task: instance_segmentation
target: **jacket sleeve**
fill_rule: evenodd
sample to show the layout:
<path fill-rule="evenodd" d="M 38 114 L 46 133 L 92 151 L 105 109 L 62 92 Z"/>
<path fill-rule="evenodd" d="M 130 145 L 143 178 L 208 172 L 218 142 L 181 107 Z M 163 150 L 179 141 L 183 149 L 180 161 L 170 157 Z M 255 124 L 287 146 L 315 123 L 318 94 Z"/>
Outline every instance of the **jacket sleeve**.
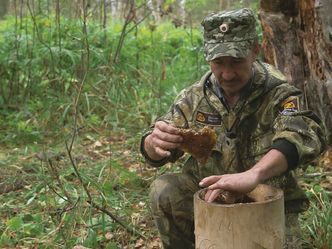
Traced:
<path fill-rule="evenodd" d="M 274 111 L 276 115 L 273 125 L 275 133 L 273 139 L 273 143 L 277 143 L 279 141 L 287 141 L 295 146 L 298 154 L 298 165 L 304 165 L 308 163 L 314 159 L 325 150 L 327 142 L 325 130 L 325 126 L 316 114 L 306 108 L 303 100 L 303 96 L 300 90 L 288 84 L 282 84 L 275 89 L 274 96 Z M 289 165 L 290 169 L 295 168 L 297 165 Z"/>

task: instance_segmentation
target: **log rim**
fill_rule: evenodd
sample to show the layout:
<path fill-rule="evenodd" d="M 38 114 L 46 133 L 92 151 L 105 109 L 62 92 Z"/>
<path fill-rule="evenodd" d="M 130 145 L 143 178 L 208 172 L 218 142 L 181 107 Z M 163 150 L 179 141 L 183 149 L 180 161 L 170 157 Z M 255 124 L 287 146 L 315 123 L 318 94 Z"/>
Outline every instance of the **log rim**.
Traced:
<path fill-rule="evenodd" d="M 275 192 L 275 195 L 267 200 L 244 203 L 224 204 L 212 202 L 210 203 L 204 200 L 200 196 L 202 192 L 207 190 L 207 188 L 202 189 L 197 191 L 194 195 L 194 200 L 197 201 L 204 203 L 205 205 L 220 206 L 224 207 L 225 208 L 244 207 L 244 206 L 265 205 L 265 204 L 279 201 L 284 198 L 284 194 L 282 189 L 274 187 L 270 185 L 264 184 L 259 184 L 255 189 L 248 193 L 249 197 L 250 197 L 250 193 L 251 194 L 259 188 L 269 188 Z"/>

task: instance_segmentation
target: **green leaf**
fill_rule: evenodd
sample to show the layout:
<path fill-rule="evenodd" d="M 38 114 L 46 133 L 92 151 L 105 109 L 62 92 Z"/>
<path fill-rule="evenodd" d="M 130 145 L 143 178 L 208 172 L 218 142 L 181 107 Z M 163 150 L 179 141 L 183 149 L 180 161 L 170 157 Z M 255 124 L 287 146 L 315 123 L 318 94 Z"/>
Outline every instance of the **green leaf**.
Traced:
<path fill-rule="evenodd" d="M 26 224 L 28 222 L 32 222 L 34 220 L 34 216 L 30 214 L 26 214 L 23 216 L 23 220 Z"/>
<path fill-rule="evenodd" d="M 6 224 L 7 224 L 8 228 L 14 231 L 19 231 L 22 227 L 24 223 L 23 222 L 22 218 L 20 217 L 13 217 L 12 219 L 8 220 Z"/>
<path fill-rule="evenodd" d="M 117 244 L 115 242 L 111 242 L 106 245 L 106 249 L 118 249 Z"/>
<path fill-rule="evenodd" d="M 0 237 L 0 247 L 2 248 L 6 246 L 9 246 L 11 244 L 10 241 L 10 237 L 5 233 L 3 233 Z"/>
<path fill-rule="evenodd" d="M 97 246 L 97 234 L 94 230 L 90 230 L 87 238 L 84 240 L 83 245 L 89 247 L 96 248 Z"/>

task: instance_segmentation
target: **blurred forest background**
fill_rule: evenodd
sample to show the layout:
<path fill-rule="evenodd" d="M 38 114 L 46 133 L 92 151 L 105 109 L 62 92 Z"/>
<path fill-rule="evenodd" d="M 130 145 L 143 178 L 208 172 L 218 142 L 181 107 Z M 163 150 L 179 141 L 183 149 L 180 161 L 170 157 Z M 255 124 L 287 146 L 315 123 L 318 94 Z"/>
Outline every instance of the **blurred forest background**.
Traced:
<path fill-rule="evenodd" d="M 161 248 L 157 232 L 149 212 L 148 197 L 148 186 L 156 176 L 167 171 L 178 171 L 181 163 L 156 169 L 149 168 L 138 153 L 139 141 L 145 129 L 160 115 L 166 111 L 179 91 L 197 80 L 209 69 L 203 57 L 200 22 L 204 16 L 213 11 L 244 7 L 253 8 L 263 25 L 257 22 L 257 30 L 263 46 L 262 58 L 276 65 L 303 90 L 310 85 L 307 92 L 310 106 L 317 109 L 329 127 L 330 114 L 329 87 L 331 72 L 325 69 L 331 64 L 320 62 L 325 60 L 304 45 L 301 51 L 312 51 L 311 57 L 319 62 L 317 67 L 299 72 L 290 70 L 288 56 L 300 53 L 285 53 L 276 39 L 281 32 L 273 33 L 269 28 L 269 18 L 264 14 L 278 11 L 286 14 L 286 20 L 293 23 L 298 12 L 288 11 L 295 8 L 304 9 L 316 1 L 303 0 L 302 5 L 285 6 L 282 1 L 271 1 L 272 5 L 256 0 L 239 1 L 220 0 L 72 0 L 0 0 L 0 227 L 0 248 L 84 248 Z M 327 153 L 306 169 L 297 172 L 311 202 L 309 210 L 301 215 L 301 226 L 303 230 L 303 241 L 308 248 L 332 249 L 332 178 L 332 154 Z M 312 76 L 315 69 L 321 73 L 307 81 L 302 79 L 306 76 Z M 317 53 L 331 58 L 330 50 L 322 50 L 329 53 Z M 331 32 L 331 24 L 327 22 L 327 32 Z M 295 58 L 299 64 L 304 57 Z M 300 74 L 302 78 L 294 77 Z"/>

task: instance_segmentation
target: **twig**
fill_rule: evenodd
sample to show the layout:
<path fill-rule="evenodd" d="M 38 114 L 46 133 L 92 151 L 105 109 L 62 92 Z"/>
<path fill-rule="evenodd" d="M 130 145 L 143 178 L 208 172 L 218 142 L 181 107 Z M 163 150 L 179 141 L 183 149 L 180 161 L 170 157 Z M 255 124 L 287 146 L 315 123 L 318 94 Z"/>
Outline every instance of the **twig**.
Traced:
<path fill-rule="evenodd" d="M 75 208 L 76 208 L 77 205 L 80 200 L 80 197 L 78 197 L 75 203 L 71 206 L 65 208 L 60 212 L 60 216 L 62 216 L 63 213 L 68 212 Z"/>
<path fill-rule="evenodd" d="M 124 223 L 117 217 L 109 211 L 106 209 L 93 202 L 90 203 L 89 201 L 87 202 L 93 207 L 102 212 L 106 214 L 123 227 L 133 235 L 137 234 L 143 238 L 143 239 L 147 239 L 147 237 L 141 233 L 137 230 L 136 230 Z"/>
<path fill-rule="evenodd" d="M 55 62 L 53 52 L 50 46 L 44 42 L 40 33 L 39 30 L 38 26 L 34 12 L 31 8 L 28 0 L 27 2 L 27 6 L 32 20 L 34 25 L 34 29 L 36 30 L 37 36 L 38 39 L 40 43 L 46 47 L 49 51 L 51 58 L 52 64 L 51 62 L 52 70 L 53 75 L 55 71 L 54 60 Z"/>
<path fill-rule="evenodd" d="M 128 0 L 128 4 L 130 4 L 130 7 L 127 15 L 125 19 L 125 23 L 124 23 L 120 37 L 116 50 L 114 57 L 113 62 L 114 63 L 116 64 L 120 55 L 121 50 L 123 45 L 126 34 L 126 31 L 127 27 L 132 21 L 135 18 L 134 9 L 135 2 L 132 0 Z"/>
<path fill-rule="evenodd" d="M 66 198 L 59 194 L 53 187 L 53 186 L 48 183 L 45 184 L 52 190 L 50 191 L 54 191 L 52 192 L 57 195 L 57 196 L 65 201 L 70 201 L 70 199 L 67 199 L 67 196 Z"/>
<path fill-rule="evenodd" d="M 78 93 L 74 105 L 74 131 L 69 145 L 66 139 L 65 144 L 66 148 L 71 164 L 80 183 L 83 187 L 84 191 L 86 194 L 88 199 L 87 201 L 92 207 L 97 209 L 97 210 L 101 211 L 109 216 L 116 222 L 123 227 L 129 232 L 134 235 L 136 234 L 140 236 L 145 239 L 147 239 L 143 234 L 131 227 L 126 224 L 118 217 L 108 210 L 100 206 L 94 202 L 90 193 L 87 185 L 84 181 L 79 171 L 75 161 L 72 155 L 72 150 L 73 146 L 77 133 L 78 106 L 79 99 L 81 95 L 88 70 L 86 70 L 78 91 Z M 87 38 L 86 19 L 86 11 L 84 8 L 83 12 L 84 13 L 83 20 L 83 31 L 86 38 L 85 43 L 87 51 L 88 56 L 87 63 L 89 62 L 89 47 Z M 85 1 L 83 1 L 83 7 L 86 8 Z"/>
<path fill-rule="evenodd" d="M 98 210 L 103 212 L 109 216 L 116 222 L 126 229 L 129 232 L 134 235 L 137 234 L 141 236 L 142 238 L 147 239 L 143 234 L 124 223 L 121 219 L 106 209 L 100 206 L 93 201 L 93 200 L 86 184 L 83 180 L 79 172 L 76 164 L 73 158 L 70 150 L 69 149 L 67 141 L 66 143 L 66 147 L 71 164 L 84 190 L 87 195 L 88 199 L 87 201 L 90 205 Z"/>
<path fill-rule="evenodd" d="M 54 177 L 61 188 L 62 190 L 63 188 L 63 192 L 66 197 L 66 202 L 67 200 L 70 204 L 72 202 L 70 198 L 70 196 L 66 190 L 63 186 L 63 184 L 60 177 L 59 173 L 57 169 L 53 164 L 52 160 L 47 156 L 47 152 L 45 152 L 46 160 L 48 166 L 50 170 L 50 174 Z M 55 190 L 53 190 L 56 194 L 57 194 Z M 49 186 L 50 188 L 50 184 L 47 183 Z"/>
<path fill-rule="evenodd" d="M 321 177 L 328 176 L 332 176 L 332 172 L 317 172 L 315 173 L 311 173 L 303 174 L 303 178 L 304 177 L 310 178 L 319 176 Z"/>
<path fill-rule="evenodd" d="M 126 35 L 136 28 L 139 24 L 143 22 L 150 14 L 149 12 L 148 14 L 143 17 L 142 18 L 142 19 L 135 23 L 135 25 L 129 29 L 129 30 L 125 32 L 125 36 Z"/>
<path fill-rule="evenodd" d="M 69 148 L 68 146 L 70 153 L 72 150 L 73 144 L 76 138 L 77 133 L 77 129 L 78 111 L 78 107 L 77 109 L 79 99 L 81 95 L 85 81 L 87 74 L 87 72 L 85 72 L 85 73 L 79 88 L 78 90 L 78 94 L 75 101 L 74 106 L 74 129 L 72 138 L 70 144 Z M 66 145 L 67 147 L 67 144 Z"/>
<path fill-rule="evenodd" d="M 79 172 L 75 162 L 72 156 L 71 150 L 68 146 L 68 144 L 66 140 L 65 142 L 66 148 L 69 158 L 71 162 L 71 164 L 75 172 L 75 173 L 84 189 L 86 193 L 89 200 L 90 201 L 92 201 L 92 198 L 90 193 L 88 189 Z"/>

